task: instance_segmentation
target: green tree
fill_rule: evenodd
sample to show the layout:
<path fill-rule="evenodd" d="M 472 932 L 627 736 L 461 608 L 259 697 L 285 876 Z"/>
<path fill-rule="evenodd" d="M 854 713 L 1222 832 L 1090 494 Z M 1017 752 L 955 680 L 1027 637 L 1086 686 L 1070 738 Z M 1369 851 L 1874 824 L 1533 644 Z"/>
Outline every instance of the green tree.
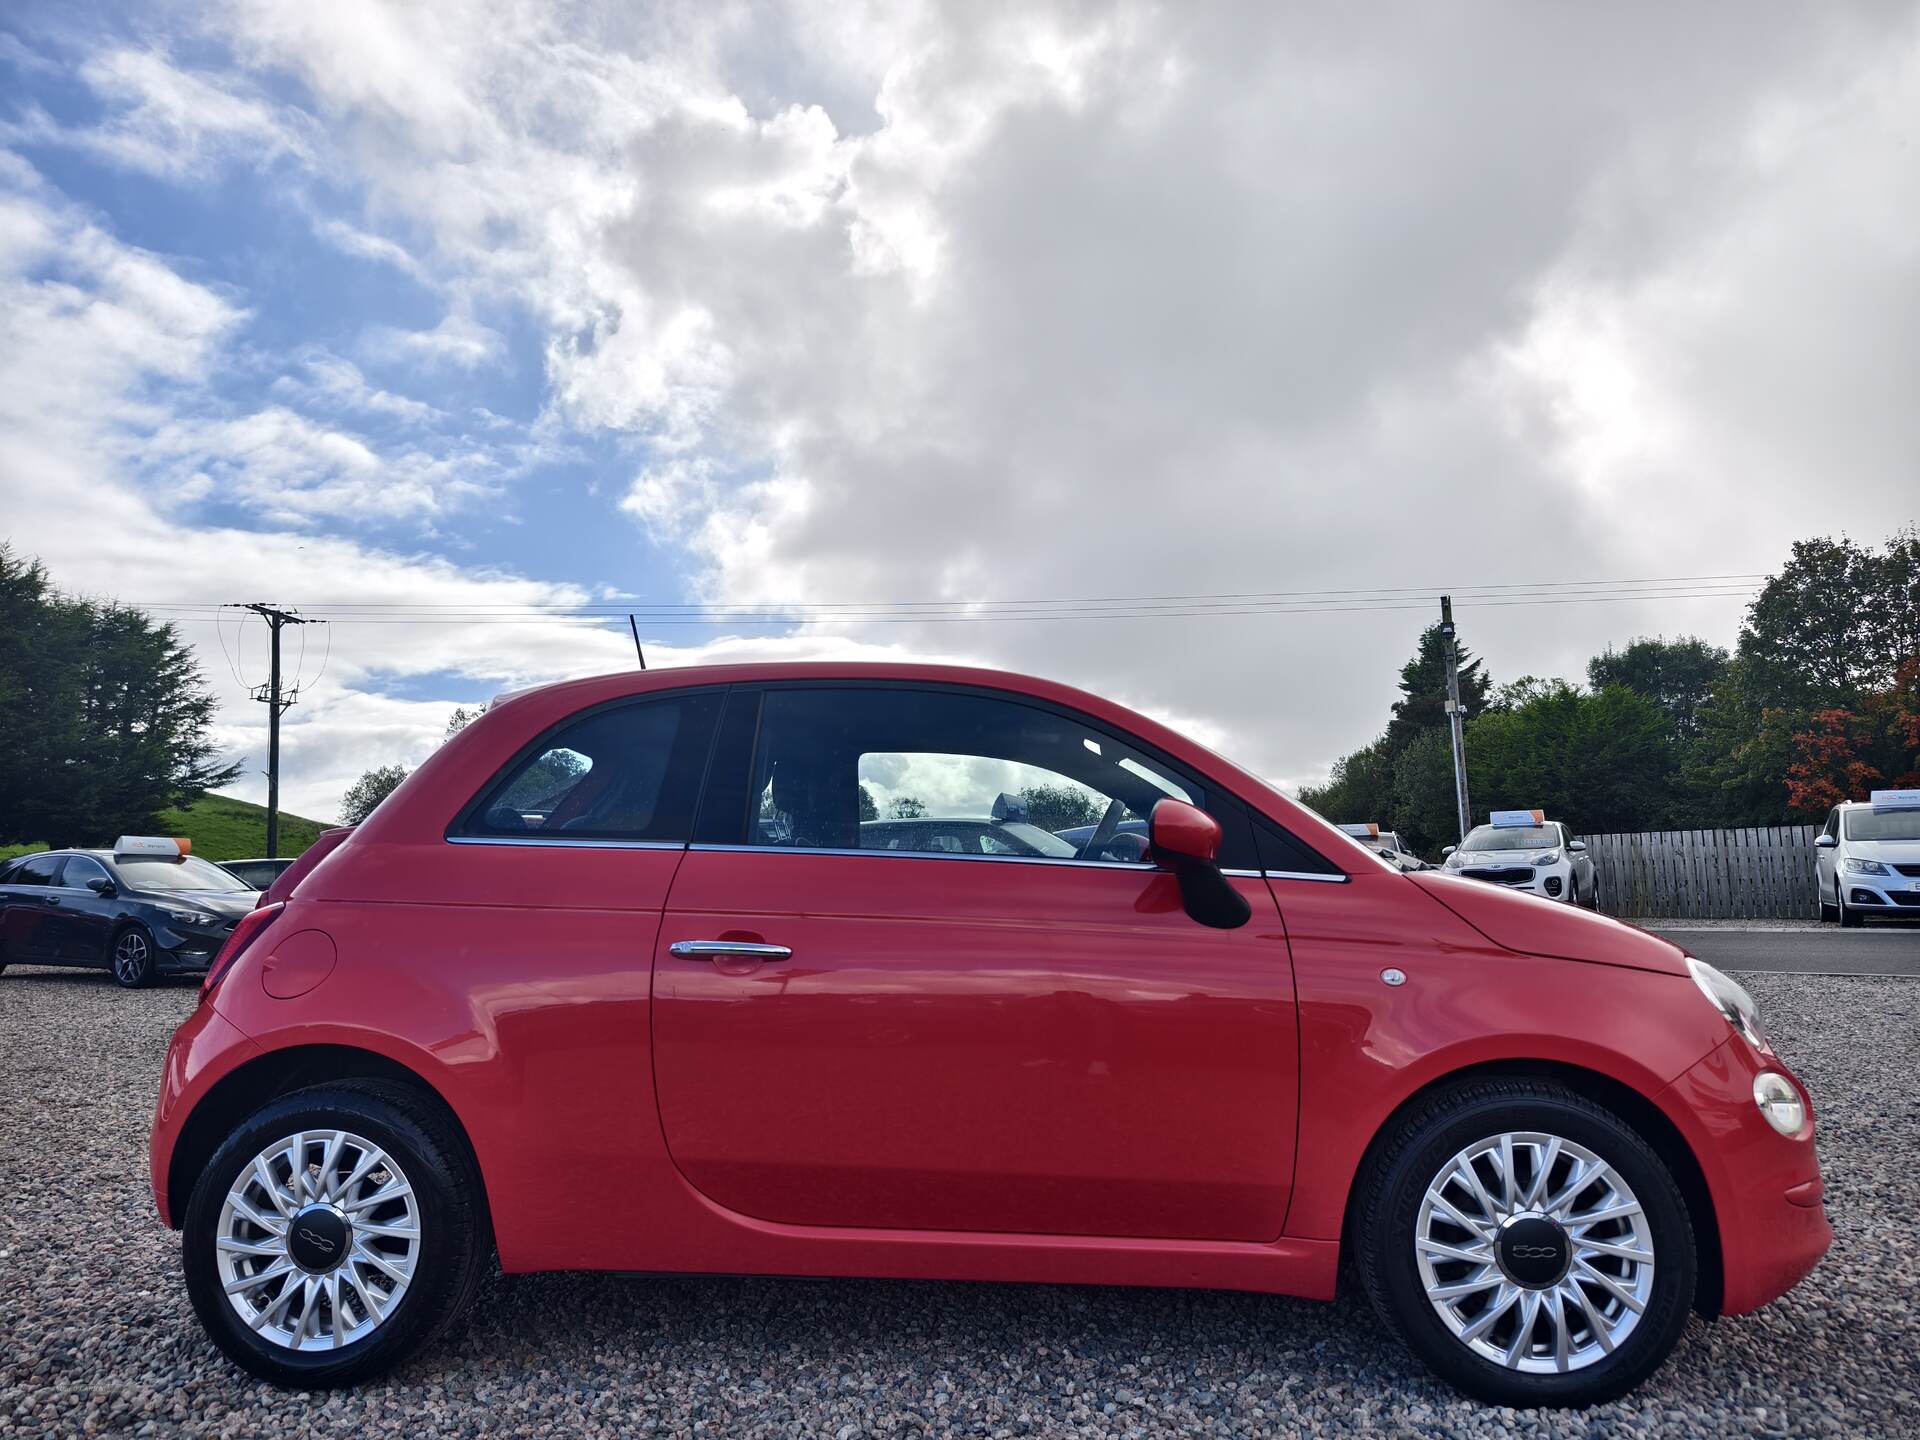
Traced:
<path fill-rule="evenodd" d="M 1395 756 L 1384 735 L 1367 746 L 1336 761 L 1327 784 L 1300 790 L 1300 801 L 1335 823 L 1364 823 L 1377 821 L 1391 829 L 1394 816 Z"/>
<path fill-rule="evenodd" d="M 1710 699 L 1714 687 L 1726 675 L 1730 661 L 1726 651 L 1695 637 L 1682 637 L 1674 641 L 1645 637 L 1634 639 L 1617 652 L 1611 647 L 1588 662 L 1588 682 L 1596 692 L 1615 684 L 1651 699 L 1667 713 L 1675 735 L 1686 742 L 1697 738 L 1703 731 L 1702 711 Z"/>
<path fill-rule="evenodd" d="M 1061 784 L 1035 784 L 1020 790 L 1020 797 L 1026 804 L 1030 823 L 1052 832 L 1098 823 L 1108 805 L 1091 792 L 1075 785 Z"/>
<path fill-rule="evenodd" d="M 1477 814 L 1496 809 L 1542 808 L 1583 834 L 1663 828 L 1670 820 L 1672 778 L 1678 756 L 1667 713 L 1655 701 L 1618 685 L 1591 694 L 1559 681 L 1551 689 L 1515 709 L 1490 713 L 1472 722 L 1467 737 L 1469 784 Z"/>
<path fill-rule="evenodd" d="M 156 828 L 160 811 L 192 801 L 238 774 L 238 764 L 219 764 L 209 733 L 215 706 L 191 653 L 171 625 L 157 624 L 135 608 L 66 597 L 53 589 L 43 568 L 0 545 L 0 718 L 9 742 L 0 758 L 0 841 L 42 840 L 58 845 L 95 841 L 129 831 Z"/>
<path fill-rule="evenodd" d="M 876 802 L 866 785 L 862 784 L 858 787 L 859 822 L 872 822 L 880 817 Z M 763 815 L 770 809 L 770 798 L 763 805 Z"/>
<path fill-rule="evenodd" d="M 450 739 L 483 714 L 483 707 L 476 707 L 470 710 L 457 704 L 449 717 L 443 737 L 443 741 Z"/>
<path fill-rule="evenodd" d="M 912 796 L 900 796 L 893 799 L 888 808 L 889 817 L 895 819 L 912 819 L 921 818 L 927 815 L 928 808 L 924 801 Z"/>
<path fill-rule="evenodd" d="M 408 775 L 406 768 L 396 764 L 371 768 L 363 773 L 346 792 L 342 800 L 341 823 L 355 826 L 368 818 L 378 806 Z"/>
<path fill-rule="evenodd" d="M 1417 853 L 1433 857 L 1445 845 L 1458 841 L 1458 808 L 1450 733 L 1444 728 L 1427 730 L 1414 738 L 1393 761 L 1391 801 L 1383 810 L 1405 846 Z"/>
<path fill-rule="evenodd" d="M 1402 667 L 1400 683 L 1402 698 L 1394 703 L 1385 739 L 1396 756 L 1418 733 L 1447 725 L 1446 643 L 1437 622 L 1422 631 L 1414 656 Z M 1463 644 L 1458 651 L 1458 682 L 1463 713 L 1470 719 L 1486 710 L 1492 686 L 1480 663 Z"/>

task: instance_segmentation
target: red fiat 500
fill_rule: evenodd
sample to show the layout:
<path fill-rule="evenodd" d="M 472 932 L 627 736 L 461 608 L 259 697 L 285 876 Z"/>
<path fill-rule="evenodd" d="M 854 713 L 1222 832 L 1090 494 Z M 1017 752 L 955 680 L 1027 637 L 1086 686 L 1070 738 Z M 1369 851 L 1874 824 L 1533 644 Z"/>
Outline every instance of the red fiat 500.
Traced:
<path fill-rule="evenodd" d="M 495 1251 L 504 1269 L 843 1275 L 1223 1287 L 1330 1299 L 1344 1249 L 1388 1328 L 1453 1384 L 1502 1404 L 1581 1404 L 1623 1392 L 1662 1362 L 1692 1310 L 1734 1315 L 1770 1302 L 1803 1277 L 1829 1244 L 1809 1103 L 1738 985 L 1655 936 L 1591 914 L 1434 873 L 1403 873 L 1248 774 L 1162 726 L 1093 695 L 1014 675 L 926 666 L 769 665 L 627 674 L 558 685 L 509 698 L 449 742 L 277 902 L 243 919 L 170 1047 L 152 1138 L 152 1182 L 162 1217 L 184 1231 L 185 1283 L 214 1342 L 255 1374 L 293 1385 L 341 1384 L 374 1375 L 439 1334 L 465 1305 Z"/>

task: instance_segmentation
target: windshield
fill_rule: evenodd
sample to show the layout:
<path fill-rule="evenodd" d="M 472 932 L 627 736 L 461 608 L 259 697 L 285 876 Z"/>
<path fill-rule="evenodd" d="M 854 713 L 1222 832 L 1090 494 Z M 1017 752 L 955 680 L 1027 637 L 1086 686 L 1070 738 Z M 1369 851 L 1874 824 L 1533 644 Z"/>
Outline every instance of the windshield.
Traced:
<path fill-rule="evenodd" d="M 1512 850 L 1541 850 L 1555 848 L 1561 843 L 1558 827 L 1553 825 L 1503 827 L 1479 826 L 1469 834 L 1458 848 L 1465 852 L 1478 852 Z"/>
<path fill-rule="evenodd" d="M 232 874 L 206 861 L 192 857 L 176 860 L 149 858 L 116 858 L 114 865 L 125 885 L 131 889 L 147 891 L 180 891 L 244 893 L 250 888 Z"/>
<path fill-rule="evenodd" d="M 1920 807 L 1895 809 L 1849 811 L 1844 814 L 1845 833 L 1848 839 L 1866 841 L 1920 841 Z"/>

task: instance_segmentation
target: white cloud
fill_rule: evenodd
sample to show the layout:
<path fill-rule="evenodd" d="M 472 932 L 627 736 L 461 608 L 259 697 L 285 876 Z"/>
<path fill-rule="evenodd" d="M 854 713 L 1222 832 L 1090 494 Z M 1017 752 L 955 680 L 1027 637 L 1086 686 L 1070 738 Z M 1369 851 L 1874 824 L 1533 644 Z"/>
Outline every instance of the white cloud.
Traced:
<path fill-rule="evenodd" d="M 433 369 L 444 366 L 466 371 L 499 361 L 504 353 L 504 342 L 497 332 L 465 315 L 450 311 L 436 326 L 428 330 L 409 330 L 388 326 L 374 327 L 363 340 L 363 348 L 370 357 L 391 364 Z"/>

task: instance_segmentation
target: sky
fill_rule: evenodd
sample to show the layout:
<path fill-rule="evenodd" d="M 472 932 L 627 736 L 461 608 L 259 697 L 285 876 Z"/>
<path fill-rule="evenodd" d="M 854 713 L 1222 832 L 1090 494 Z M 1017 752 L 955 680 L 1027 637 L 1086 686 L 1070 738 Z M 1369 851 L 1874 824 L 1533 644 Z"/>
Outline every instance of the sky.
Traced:
<path fill-rule="evenodd" d="M 72 591 L 152 607 L 198 649 L 241 796 L 263 798 L 265 631 L 223 604 L 270 601 L 330 621 L 286 634 L 300 692 L 284 729 L 282 804 L 325 819 L 362 769 L 424 758 L 452 712 L 510 688 L 633 664 L 626 620 L 555 619 L 558 606 L 634 607 L 651 665 L 762 657 L 945 658 L 1048 675 L 1135 705 L 1291 789 L 1376 735 L 1436 593 L 1481 588 L 1459 625 L 1494 677 L 1582 675 L 1589 655 L 1642 633 L 1735 639 L 1743 582 L 1690 598 L 1491 604 L 1485 586 L 1763 574 L 1816 533 L 1876 542 L 1920 516 L 1920 12 L 1902 4 L 1388 5 L 375 3 L 27 4 L 0 12 L 0 537 Z M 982 602 L 1251 593 L 1319 597 L 1242 613 L 975 620 Z M 1402 604 L 1337 604 L 1360 589 L 1401 591 Z"/>

